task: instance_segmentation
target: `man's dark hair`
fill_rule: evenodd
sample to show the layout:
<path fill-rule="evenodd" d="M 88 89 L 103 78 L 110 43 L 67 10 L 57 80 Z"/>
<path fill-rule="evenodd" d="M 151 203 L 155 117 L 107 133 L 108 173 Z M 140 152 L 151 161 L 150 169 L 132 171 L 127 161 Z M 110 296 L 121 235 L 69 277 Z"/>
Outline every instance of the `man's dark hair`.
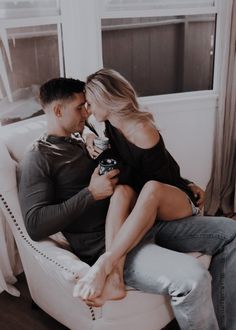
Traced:
<path fill-rule="evenodd" d="M 43 107 L 52 102 L 56 100 L 64 100 L 68 99 L 72 97 L 74 93 L 80 93 L 84 92 L 85 84 L 84 82 L 77 79 L 67 78 L 55 78 L 48 81 L 41 86 L 39 96 L 41 104 Z"/>

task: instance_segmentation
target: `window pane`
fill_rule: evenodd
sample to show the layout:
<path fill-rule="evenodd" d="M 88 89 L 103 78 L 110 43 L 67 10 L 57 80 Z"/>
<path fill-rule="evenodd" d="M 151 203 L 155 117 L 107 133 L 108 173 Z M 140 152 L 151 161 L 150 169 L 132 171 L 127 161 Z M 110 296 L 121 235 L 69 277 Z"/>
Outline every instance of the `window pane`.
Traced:
<path fill-rule="evenodd" d="M 189 16 L 134 18 L 112 19 L 102 19 L 102 35 L 103 61 L 104 67 L 114 68 L 132 82 L 140 96 L 156 95 L 201 90 L 212 89 L 215 34 L 215 30 L 216 16 L 212 15 L 195 15 Z"/>
<path fill-rule="evenodd" d="M 0 95 L 0 122 L 3 125 L 43 113 L 38 102 L 38 96 L 39 86 L 44 82 L 49 79 L 60 76 L 60 69 L 58 44 L 57 25 L 46 25 L 48 26 L 24 27 L 15 29 L 11 28 L 7 29 L 8 42 L 10 54 L 10 61 L 6 50 L 2 41 L 0 44 L 3 62 L 5 68 L 7 73 L 7 78 L 8 82 L 4 81 L 4 73 L 0 72 Z M 6 90 L 9 83 L 10 92 Z M 13 65 L 11 70 L 10 63 Z"/>

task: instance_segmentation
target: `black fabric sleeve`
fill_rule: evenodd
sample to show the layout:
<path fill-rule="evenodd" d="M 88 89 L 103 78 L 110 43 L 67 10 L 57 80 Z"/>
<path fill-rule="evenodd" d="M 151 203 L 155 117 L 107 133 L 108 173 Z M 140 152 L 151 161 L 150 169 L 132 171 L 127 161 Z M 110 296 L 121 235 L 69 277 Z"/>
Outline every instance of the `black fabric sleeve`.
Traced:
<path fill-rule="evenodd" d="M 77 219 L 90 206 L 95 202 L 88 188 L 84 188 L 72 197 L 61 203 L 56 203 L 56 195 L 55 186 L 50 171 L 50 164 L 43 158 L 39 152 L 29 152 L 20 167 L 19 197 L 22 211 L 27 231 L 33 240 L 38 240 L 43 239 L 59 231 L 61 231 L 75 220 L 75 214 Z"/>
<path fill-rule="evenodd" d="M 181 177 L 180 173 L 180 169 L 178 164 L 168 151 L 166 149 L 161 152 L 158 146 L 157 147 L 147 151 L 143 152 L 142 157 L 142 166 L 144 179 L 145 182 L 152 179 L 165 183 L 170 184 L 176 184 L 180 181 L 186 186 L 193 182 L 188 180 Z"/>
<path fill-rule="evenodd" d="M 170 171 L 169 170 L 169 161 L 167 157 L 163 157 L 162 151 L 161 153 L 158 146 L 148 150 L 143 150 L 140 154 L 141 162 L 140 160 L 142 170 L 142 174 L 144 182 L 146 182 L 150 180 L 154 180 L 159 181 L 165 183 L 169 183 L 171 175 Z"/>
<path fill-rule="evenodd" d="M 189 180 L 185 178 L 182 178 L 182 179 L 186 184 L 187 185 L 194 184 L 194 182 Z"/>

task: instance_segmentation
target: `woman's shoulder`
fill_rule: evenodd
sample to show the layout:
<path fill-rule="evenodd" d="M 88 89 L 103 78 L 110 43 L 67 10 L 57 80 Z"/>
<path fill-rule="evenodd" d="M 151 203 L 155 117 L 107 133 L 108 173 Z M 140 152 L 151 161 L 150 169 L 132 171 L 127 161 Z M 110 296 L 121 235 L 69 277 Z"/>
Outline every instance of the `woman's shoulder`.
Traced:
<path fill-rule="evenodd" d="M 143 149 L 149 149 L 157 145 L 160 139 L 160 135 L 157 129 L 152 123 L 146 122 L 140 122 L 136 124 L 132 134 L 132 143 L 139 147 Z"/>

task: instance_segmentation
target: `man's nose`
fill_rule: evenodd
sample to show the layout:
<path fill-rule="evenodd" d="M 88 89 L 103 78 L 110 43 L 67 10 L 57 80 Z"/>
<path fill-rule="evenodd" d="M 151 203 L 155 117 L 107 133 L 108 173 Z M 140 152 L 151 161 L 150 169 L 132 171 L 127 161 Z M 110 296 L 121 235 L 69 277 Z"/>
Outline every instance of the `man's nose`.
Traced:
<path fill-rule="evenodd" d="M 82 114 L 83 118 L 87 119 L 89 115 L 87 110 L 85 106 L 84 105 L 82 112 Z"/>

